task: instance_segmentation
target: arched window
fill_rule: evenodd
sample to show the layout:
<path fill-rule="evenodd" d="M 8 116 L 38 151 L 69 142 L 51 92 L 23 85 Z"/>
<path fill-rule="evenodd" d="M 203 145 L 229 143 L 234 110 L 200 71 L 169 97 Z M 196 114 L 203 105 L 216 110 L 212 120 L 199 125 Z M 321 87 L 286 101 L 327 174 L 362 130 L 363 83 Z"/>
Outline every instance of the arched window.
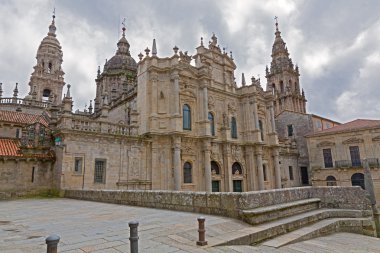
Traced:
<path fill-rule="evenodd" d="M 284 85 L 283 81 L 280 81 L 280 85 L 281 93 L 284 93 L 285 89 L 284 91 Z"/>
<path fill-rule="evenodd" d="M 210 111 L 208 114 L 208 118 L 210 125 L 210 131 L 212 136 L 215 136 L 215 129 L 214 116 Z"/>
<path fill-rule="evenodd" d="M 184 165 L 183 169 L 184 183 L 192 183 L 192 167 L 191 163 L 187 162 L 185 162 Z"/>
<path fill-rule="evenodd" d="M 337 185 L 336 180 L 336 178 L 335 177 L 330 175 L 331 176 L 327 176 L 326 179 L 326 185 L 329 186 L 335 186 Z"/>
<path fill-rule="evenodd" d="M 185 104 L 183 106 L 183 129 L 186 130 L 191 130 L 191 109 L 189 105 Z"/>
<path fill-rule="evenodd" d="M 47 89 L 45 89 L 43 90 L 42 99 L 44 101 L 48 101 L 51 93 L 51 90 Z"/>
<path fill-rule="evenodd" d="M 52 64 L 53 63 L 49 62 L 48 67 L 48 73 L 52 73 Z"/>
<path fill-rule="evenodd" d="M 237 126 L 235 117 L 232 117 L 231 120 L 231 138 L 232 138 L 236 139 L 237 137 Z"/>
<path fill-rule="evenodd" d="M 364 188 L 365 190 L 364 178 L 364 174 L 362 173 L 356 173 L 354 174 L 353 174 L 351 178 L 352 186 L 361 186 L 363 190 Z"/>
<path fill-rule="evenodd" d="M 241 166 L 238 162 L 234 162 L 236 163 L 233 163 L 232 168 L 232 174 L 235 175 L 242 175 L 242 170 Z"/>
<path fill-rule="evenodd" d="M 261 140 L 264 141 L 264 132 L 262 120 L 259 120 L 259 128 L 261 136 Z"/>
<path fill-rule="evenodd" d="M 275 83 L 272 83 L 272 94 L 275 95 L 275 91 L 276 87 L 275 88 Z"/>
<path fill-rule="evenodd" d="M 219 175 L 220 173 L 219 165 L 214 161 L 211 161 L 211 168 L 212 174 L 214 174 Z"/>

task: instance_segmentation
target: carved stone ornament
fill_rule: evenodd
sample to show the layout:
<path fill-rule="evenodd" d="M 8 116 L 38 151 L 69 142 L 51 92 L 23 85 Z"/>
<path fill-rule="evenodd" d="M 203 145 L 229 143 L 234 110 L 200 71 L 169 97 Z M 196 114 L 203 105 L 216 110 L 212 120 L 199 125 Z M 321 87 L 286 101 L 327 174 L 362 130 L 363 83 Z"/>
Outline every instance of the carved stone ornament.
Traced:
<path fill-rule="evenodd" d="M 317 147 L 326 147 L 333 146 L 336 144 L 334 142 L 328 141 L 323 141 L 319 143 L 318 142 Z"/>
<path fill-rule="evenodd" d="M 380 136 L 375 136 L 377 137 L 372 138 L 372 141 L 380 141 Z"/>
<path fill-rule="evenodd" d="M 363 143 L 364 141 L 363 139 L 355 137 L 351 137 L 353 138 L 350 138 L 342 142 L 344 144 L 350 144 Z"/>
<path fill-rule="evenodd" d="M 211 96 L 209 96 L 208 99 L 208 107 L 209 109 L 213 109 L 215 105 L 215 99 Z"/>
<path fill-rule="evenodd" d="M 236 103 L 235 102 L 232 102 L 228 103 L 228 110 L 230 114 L 235 114 L 236 110 Z"/>

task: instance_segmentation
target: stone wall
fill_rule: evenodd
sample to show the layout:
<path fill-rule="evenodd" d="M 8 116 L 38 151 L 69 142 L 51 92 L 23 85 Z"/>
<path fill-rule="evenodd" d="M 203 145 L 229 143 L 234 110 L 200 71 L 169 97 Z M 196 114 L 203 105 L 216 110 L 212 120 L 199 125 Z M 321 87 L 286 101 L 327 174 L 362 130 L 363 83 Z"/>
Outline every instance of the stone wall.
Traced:
<path fill-rule="evenodd" d="M 321 198 L 321 207 L 367 210 L 370 209 L 370 203 L 366 196 L 366 192 L 359 187 L 302 187 L 298 188 L 270 190 L 254 192 L 232 193 L 216 193 L 194 192 L 168 191 L 113 190 L 66 190 L 63 196 L 70 198 L 111 203 L 173 210 L 194 212 L 219 215 L 236 218 L 239 218 L 239 211 L 241 210 L 286 203 L 298 200 L 312 198 Z"/>

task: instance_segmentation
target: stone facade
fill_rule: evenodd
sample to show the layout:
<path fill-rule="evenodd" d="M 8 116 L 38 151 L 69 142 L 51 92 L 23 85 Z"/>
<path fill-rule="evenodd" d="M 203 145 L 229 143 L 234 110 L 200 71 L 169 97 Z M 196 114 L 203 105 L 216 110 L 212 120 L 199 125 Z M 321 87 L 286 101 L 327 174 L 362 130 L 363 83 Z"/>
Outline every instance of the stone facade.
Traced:
<path fill-rule="evenodd" d="M 349 186 L 350 185 L 360 185 L 364 188 L 363 159 L 368 161 L 374 185 L 375 193 L 379 201 L 380 193 L 380 174 L 379 170 L 380 148 L 379 142 L 380 138 L 380 120 L 361 120 L 359 119 L 339 126 L 316 133 L 307 136 L 308 149 L 310 156 L 310 160 L 312 184 L 316 186 L 327 185 Z"/>
<path fill-rule="evenodd" d="M 63 59 L 62 49 L 56 35 L 54 16 L 48 34 L 43 40 L 37 52 L 37 63 L 31 76 L 29 94 L 24 98 L 18 98 L 17 84 L 12 98 L 1 98 L 1 110 L 24 112 L 31 115 L 46 115 L 49 119 L 49 127 L 56 145 L 50 147 L 54 158 L 54 186 L 63 189 L 132 189 L 206 191 L 248 191 L 301 186 L 297 146 L 278 140 L 275 119 L 280 97 L 270 87 L 263 91 L 259 79 L 252 78 L 250 84 L 246 83 L 244 76 L 240 88 L 235 81 L 236 66 L 232 56 L 220 48 L 217 37 L 213 35 L 206 46 L 202 39 L 193 56 L 174 47 L 172 56 L 158 57 L 155 39 L 151 50 L 147 48 L 144 55 L 140 54 L 137 63 L 130 54 L 130 47 L 124 28 L 114 56 L 104 64 L 103 70 L 99 68 L 95 82 L 96 96 L 87 110 L 72 112 L 73 102 L 69 84 L 63 98 L 64 73 L 61 67 Z M 298 69 L 292 65 L 276 23 L 276 38 L 273 46 L 271 70 L 267 73 L 268 83 L 277 83 L 281 78 L 292 79 L 292 95 L 286 97 L 292 100 L 293 107 L 305 112 L 305 98 L 299 89 Z M 14 135 L 14 130 L 7 130 L 5 138 Z"/>

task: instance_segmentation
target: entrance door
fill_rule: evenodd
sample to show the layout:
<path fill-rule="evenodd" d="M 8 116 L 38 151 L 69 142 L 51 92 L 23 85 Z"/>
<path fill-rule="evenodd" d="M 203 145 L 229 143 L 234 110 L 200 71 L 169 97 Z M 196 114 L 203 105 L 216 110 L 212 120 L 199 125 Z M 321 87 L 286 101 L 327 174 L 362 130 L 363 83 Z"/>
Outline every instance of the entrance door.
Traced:
<path fill-rule="evenodd" d="M 308 172 L 307 167 L 303 167 L 299 168 L 301 169 L 301 175 L 302 185 L 309 185 L 309 183 Z"/>
<path fill-rule="evenodd" d="M 358 146 L 351 146 L 349 147 L 351 159 L 352 165 L 354 167 L 360 167 L 361 165 L 360 155 L 359 148 Z"/>
<path fill-rule="evenodd" d="M 233 192 L 242 192 L 242 180 L 233 180 Z"/>
<path fill-rule="evenodd" d="M 212 192 L 220 192 L 220 181 L 212 181 Z"/>

